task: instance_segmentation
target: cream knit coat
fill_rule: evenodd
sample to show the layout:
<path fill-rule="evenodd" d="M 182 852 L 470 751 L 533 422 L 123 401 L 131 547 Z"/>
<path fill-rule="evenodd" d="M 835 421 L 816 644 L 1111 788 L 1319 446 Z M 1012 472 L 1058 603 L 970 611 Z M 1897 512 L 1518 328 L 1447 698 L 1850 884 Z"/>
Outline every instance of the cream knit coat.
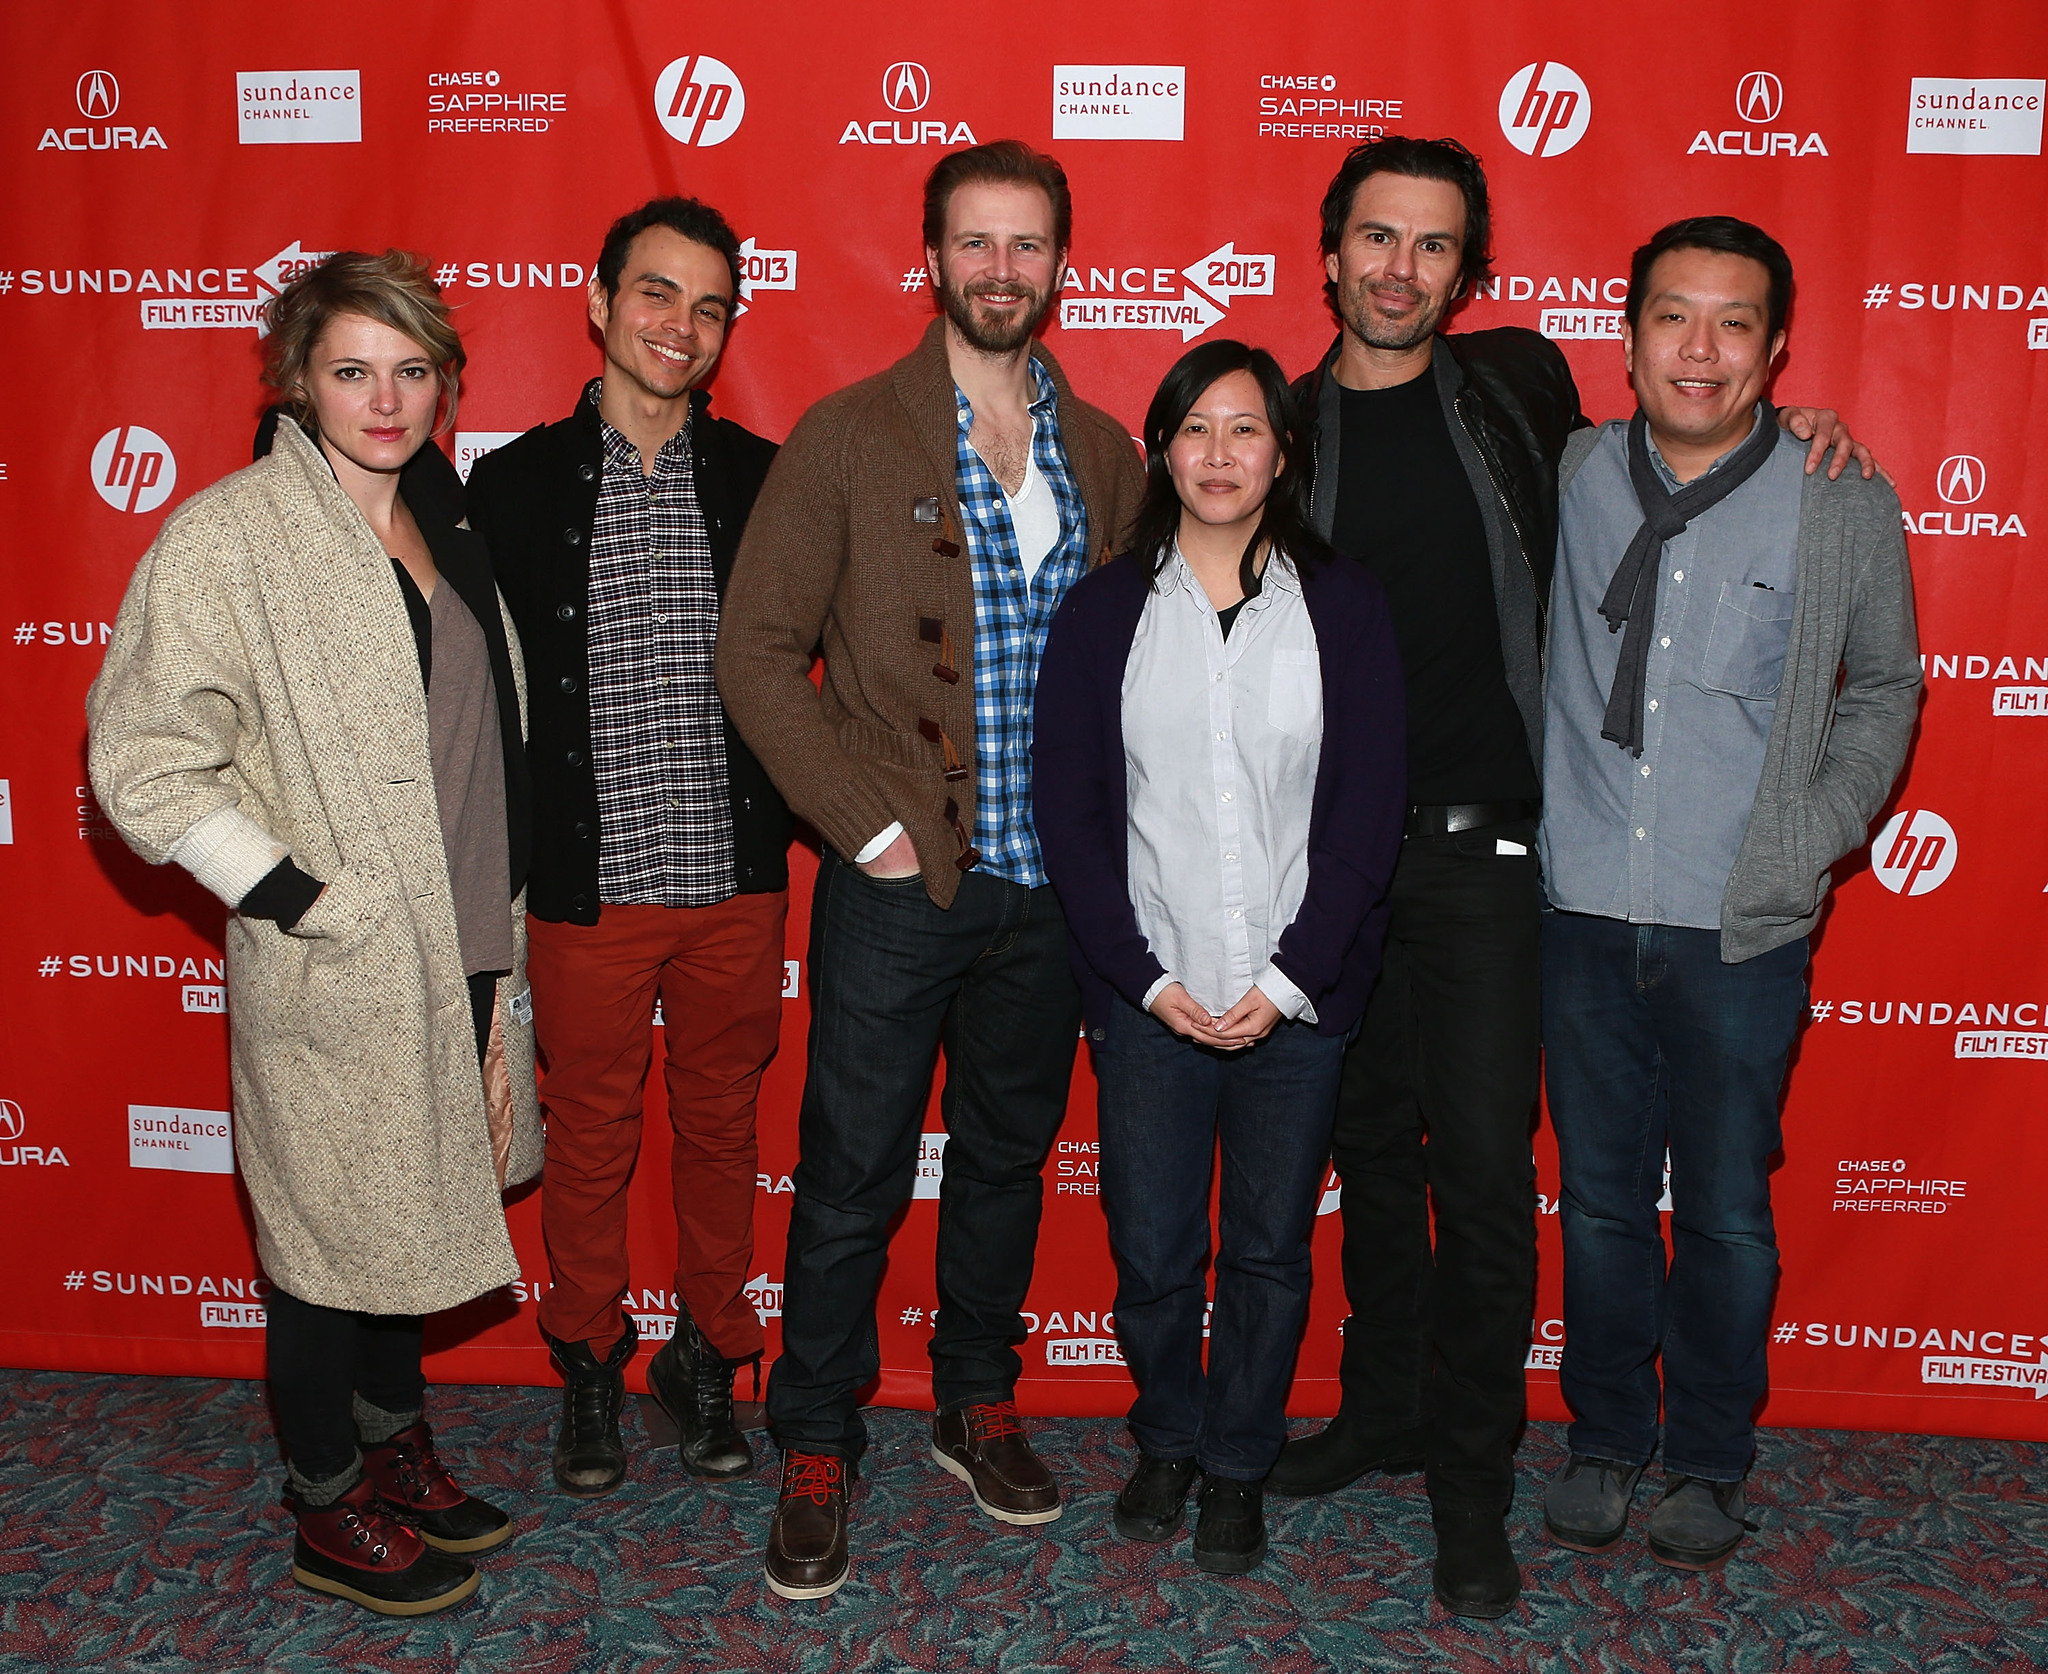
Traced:
<path fill-rule="evenodd" d="M 176 859 L 232 907 L 285 854 L 328 887 L 292 931 L 230 913 L 226 941 L 236 1153 L 254 1210 L 260 1260 L 272 1281 L 305 1302 L 382 1313 L 423 1313 L 455 1305 L 517 1278 L 500 1188 L 538 1173 L 543 1155 L 526 979 L 523 898 L 511 903 L 516 968 L 499 982 L 490 1059 L 481 1078 L 429 756 L 426 708 L 407 611 L 389 558 L 316 449 L 293 424 L 281 423 L 272 453 L 179 506 L 135 569 L 102 670 L 88 695 L 90 774 L 101 805 L 132 847 L 152 864 Z M 509 620 L 506 626 L 524 721 L 524 673 Z"/>

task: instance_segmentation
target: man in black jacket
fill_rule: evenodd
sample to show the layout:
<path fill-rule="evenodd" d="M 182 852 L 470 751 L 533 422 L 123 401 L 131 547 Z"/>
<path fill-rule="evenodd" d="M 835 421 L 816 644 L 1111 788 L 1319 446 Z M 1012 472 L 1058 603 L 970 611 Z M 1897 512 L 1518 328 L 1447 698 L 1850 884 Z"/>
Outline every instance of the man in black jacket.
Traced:
<path fill-rule="evenodd" d="M 485 537 L 527 657 L 535 831 L 529 902 L 529 963 L 548 1132 L 541 1207 L 552 1285 L 540 1304 L 540 1327 L 567 1382 L 553 1469 L 563 1491 L 585 1497 L 614 1490 L 626 1474 L 618 1419 L 637 1325 L 621 1305 L 629 1284 L 625 1197 L 638 1155 L 655 1001 L 662 1003 L 678 1241 L 675 1336 L 649 1363 L 648 1384 L 679 1426 L 684 1467 L 707 1479 L 745 1475 L 754 1460 L 732 1416 L 733 1370 L 763 1353 L 760 1319 L 747 1299 L 756 1175 L 755 1095 L 780 1029 L 789 816 L 770 781 L 724 716 L 711 669 L 721 601 L 742 532 L 775 446 L 709 411 L 704 385 L 717 365 L 739 296 L 739 243 L 722 215 L 698 201 L 665 197 L 622 217 L 608 232 L 590 284 L 589 313 L 604 341 L 604 369 L 563 422 L 537 428 L 476 463 L 469 484 L 470 521 Z"/>
<path fill-rule="evenodd" d="M 1540 784 L 1544 619 L 1556 543 L 1558 462 L 1570 432 L 1587 424 L 1567 362 L 1552 342 L 1522 327 L 1441 336 L 1448 308 L 1491 272 L 1489 201 L 1480 161 L 1458 142 L 1391 136 L 1353 149 L 1321 205 L 1327 298 L 1342 327 L 1324 361 L 1294 387 L 1315 434 L 1314 519 L 1336 548 L 1374 571 L 1387 591 L 1408 691 L 1410 805 L 1380 980 L 1347 1060 L 1332 1148 L 1341 1186 L 1346 1320 L 1338 1419 L 1284 1450 L 1266 1486 L 1281 1494 L 1329 1493 L 1370 1472 L 1426 1471 L 1438 1544 L 1434 1590 L 1451 1612 L 1498 1617 L 1519 1597 L 1520 1574 L 1505 1533 L 1533 1307 L 1535 1236 L 1532 1148 L 1539 1052 L 1539 881 L 1533 845 Z M 1814 439 L 1809 471 L 1836 437 L 1832 414 L 1788 408 L 1780 421 Z"/>

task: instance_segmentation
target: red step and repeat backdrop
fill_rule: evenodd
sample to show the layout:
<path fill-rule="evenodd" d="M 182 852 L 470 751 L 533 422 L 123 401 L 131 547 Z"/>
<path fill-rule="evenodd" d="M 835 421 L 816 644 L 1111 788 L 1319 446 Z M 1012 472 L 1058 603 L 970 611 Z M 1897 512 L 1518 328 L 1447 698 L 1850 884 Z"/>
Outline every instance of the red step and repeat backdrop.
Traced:
<path fill-rule="evenodd" d="M 459 463 L 568 408 L 598 361 L 582 291 L 608 219 L 657 191 L 705 195 L 745 238 L 748 303 L 715 386 L 719 410 L 779 438 L 810 401 L 904 353 L 931 311 L 918 232 L 918 182 L 942 149 L 1015 134 L 1060 155 L 1076 189 L 1073 272 L 1048 339 L 1081 391 L 1135 425 L 1158 376 L 1189 340 L 1228 332 L 1307 367 L 1331 337 L 1315 246 L 1319 193 L 1346 146 L 1384 131 L 1459 135 L 1484 157 L 1495 189 L 1499 277 L 1457 323 L 1535 327 L 1563 343 L 1595 418 L 1627 411 L 1617 332 L 1630 249 L 1676 215 L 1733 211 L 1773 229 L 1794 255 L 1801 291 L 1779 399 L 1839 405 L 1896 476 L 1910 532 L 1929 689 L 1911 772 L 1868 851 L 1849 860 L 1819 948 L 1775 1188 L 1786 1271 L 1772 1340 L 1770 1421 L 2048 1438 L 2048 1271 L 2035 1242 L 2048 1159 L 2048 850 L 2040 802 L 2048 716 L 2048 467 L 2028 457 L 2048 396 L 2048 181 L 2041 150 L 2048 17 L 2026 0 L 1862 7 L 1856 19 L 1744 0 L 1677 51 L 1664 27 L 1524 0 L 1374 14 L 1295 0 L 1236 30 L 1175 4 L 1054 1 L 997 23 L 926 1 L 706 11 L 421 0 L 395 26 L 379 13 L 217 1 L 10 9 L 0 21 L 0 343 L 10 398 L 0 406 L 0 699 L 9 718 L 0 752 L 0 1210 L 8 1230 L 0 1357 L 15 1365 L 257 1375 L 263 1288 L 232 1163 L 218 905 L 181 875 L 134 859 L 84 787 L 82 702 L 131 567 L 172 505 L 248 460 L 263 300 L 323 251 L 400 244 L 433 260 L 472 355 L 454 448 Z M 1085 1056 L 1048 1178 L 1022 1398 L 1045 1413 L 1123 1408 Z M 797 850 L 783 1049 L 763 1093 L 755 1298 L 774 1345 L 808 1002 L 803 926 L 813 859 Z M 546 1271 L 532 1193 L 511 1204 L 522 1282 L 434 1324 L 430 1372 L 443 1380 L 548 1381 L 531 1312 Z M 944 1139 L 934 1110 L 918 1194 L 901 1223 L 881 1300 L 882 1400 L 926 1402 L 933 1226 Z M 657 1337 L 673 1320 L 659 1085 L 636 1201 L 632 1308 Z M 1294 1398 L 1301 1412 L 1331 1411 L 1342 1303 L 1333 1189 L 1318 1228 L 1319 1281 Z M 1556 1161 L 1538 1136 L 1544 1260 L 1528 1370 L 1534 1411 L 1560 1415 Z"/>

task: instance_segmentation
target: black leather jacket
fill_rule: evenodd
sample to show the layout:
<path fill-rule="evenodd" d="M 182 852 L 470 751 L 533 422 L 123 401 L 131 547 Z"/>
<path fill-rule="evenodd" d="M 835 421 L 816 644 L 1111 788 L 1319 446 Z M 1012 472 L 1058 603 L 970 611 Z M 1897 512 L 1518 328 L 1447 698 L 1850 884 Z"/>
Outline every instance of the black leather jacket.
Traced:
<path fill-rule="evenodd" d="M 1567 436 L 1591 422 L 1583 415 L 1569 365 L 1554 343 L 1527 328 L 1510 327 L 1436 337 L 1431 366 L 1447 423 L 1486 523 L 1505 670 L 1540 774 L 1544 626 L 1557 541 L 1557 470 Z M 1312 429 L 1315 448 L 1313 510 L 1317 527 L 1328 538 L 1333 527 L 1339 478 L 1340 414 L 1337 386 L 1328 374 L 1341 346 L 1340 336 L 1315 370 L 1296 381 L 1292 391 Z"/>

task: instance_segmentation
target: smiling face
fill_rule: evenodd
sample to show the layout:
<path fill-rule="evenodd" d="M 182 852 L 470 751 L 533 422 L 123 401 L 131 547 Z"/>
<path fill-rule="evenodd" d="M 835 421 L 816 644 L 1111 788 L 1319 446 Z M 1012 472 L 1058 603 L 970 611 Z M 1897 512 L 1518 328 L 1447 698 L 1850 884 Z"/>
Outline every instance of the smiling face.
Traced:
<path fill-rule="evenodd" d="M 1186 512 L 1210 527 L 1252 523 L 1260 513 L 1283 466 L 1281 443 L 1272 426 L 1261 387 L 1250 371 L 1238 370 L 1217 379 L 1197 399 L 1167 446 L 1166 466 Z"/>
<path fill-rule="evenodd" d="M 1466 226 L 1465 202 L 1459 187 L 1449 182 L 1382 172 L 1369 175 L 1356 189 L 1337 250 L 1325 256 L 1327 278 L 1337 287 L 1339 310 L 1349 333 L 1371 348 L 1396 351 L 1414 348 L 1431 338 L 1447 309 L 1459 294 Z"/>
<path fill-rule="evenodd" d="M 1760 261 L 1720 251 L 1677 247 L 1658 257 L 1646 278 L 1644 300 L 1635 325 L 1623 324 L 1623 351 L 1629 375 L 1648 424 L 1668 462 L 1679 468 L 1674 454 L 1703 457 L 1707 464 L 1748 435 L 1755 403 L 1765 392 L 1773 363 L 1784 342 L 1784 332 L 1769 333 L 1769 273 Z"/>
<path fill-rule="evenodd" d="M 940 302 L 954 330 L 969 346 L 986 354 L 1009 354 L 1026 344 L 1055 300 L 1064 272 L 1064 254 L 1055 246 L 1053 205 L 1043 189 L 1006 183 L 969 182 L 954 189 L 947 203 L 944 248 L 927 250 L 928 267 Z"/>
<path fill-rule="evenodd" d="M 616 377 L 658 400 L 677 400 L 708 378 L 718 362 L 735 305 L 730 267 L 721 252 L 659 225 L 638 233 L 627 251 L 616 296 L 606 297 L 601 280 L 592 277 L 588 313 L 604 339 L 607 378 Z"/>
<path fill-rule="evenodd" d="M 440 383 L 435 365 L 422 345 L 389 326 L 361 315 L 345 313 L 332 318 L 311 350 L 298 388 L 311 407 L 323 443 L 366 471 L 391 472 L 400 469 L 431 436 L 439 405 Z"/>

